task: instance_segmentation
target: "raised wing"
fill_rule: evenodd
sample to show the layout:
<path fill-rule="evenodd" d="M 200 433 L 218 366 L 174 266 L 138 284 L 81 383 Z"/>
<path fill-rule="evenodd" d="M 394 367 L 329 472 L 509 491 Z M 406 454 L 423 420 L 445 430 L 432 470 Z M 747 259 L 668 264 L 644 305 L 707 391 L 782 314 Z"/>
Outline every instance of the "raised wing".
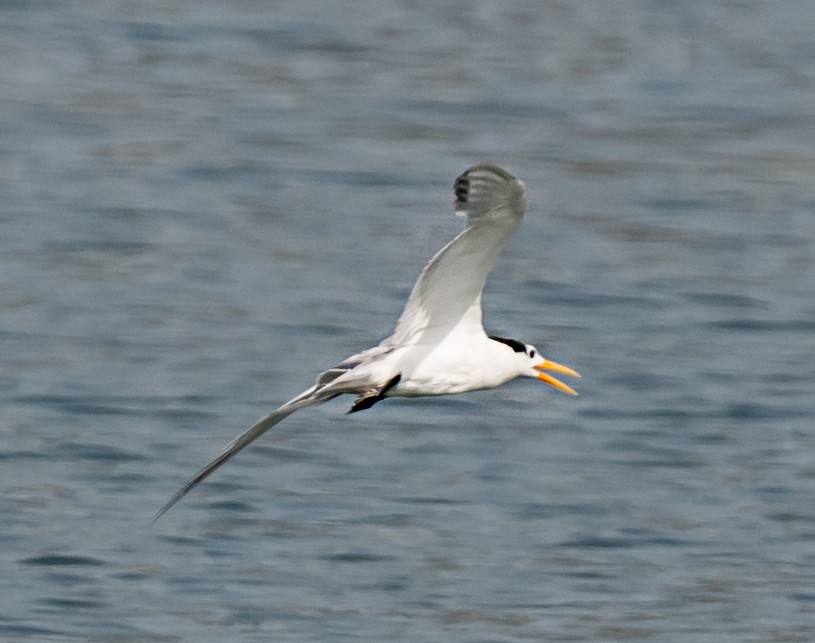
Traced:
<path fill-rule="evenodd" d="M 468 169 L 455 180 L 455 213 L 466 217 L 466 228 L 437 253 L 424 268 L 413 289 L 393 335 L 382 343 L 395 345 L 416 344 L 435 344 L 455 329 L 482 332 L 481 295 L 487 277 L 508 239 L 520 225 L 525 214 L 526 206 L 523 184 L 499 166 L 489 163 L 482 163 Z"/>

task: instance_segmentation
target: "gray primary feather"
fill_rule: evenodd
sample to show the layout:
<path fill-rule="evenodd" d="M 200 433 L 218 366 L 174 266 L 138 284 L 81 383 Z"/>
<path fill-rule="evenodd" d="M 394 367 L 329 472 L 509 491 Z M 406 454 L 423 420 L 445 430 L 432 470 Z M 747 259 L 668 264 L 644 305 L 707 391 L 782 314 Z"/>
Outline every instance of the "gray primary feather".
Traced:
<path fill-rule="evenodd" d="M 302 397 L 313 390 L 311 389 L 300 396 L 283 405 L 261 420 L 229 443 L 220 454 L 197 473 L 157 512 L 153 519 L 154 522 L 171 508 L 196 486 L 243 449 L 267 431 L 296 411 L 307 406 L 320 404 L 340 394 L 336 393 L 323 396 L 316 392 L 309 396 Z"/>
<path fill-rule="evenodd" d="M 468 225 L 472 225 L 481 219 L 493 219 L 493 223 L 503 222 L 509 225 L 519 226 L 526 212 L 527 205 L 522 183 L 502 168 L 492 163 L 483 163 L 470 168 L 457 177 L 454 186 L 455 202 L 454 206 L 456 213 L 466 216 Z"/>

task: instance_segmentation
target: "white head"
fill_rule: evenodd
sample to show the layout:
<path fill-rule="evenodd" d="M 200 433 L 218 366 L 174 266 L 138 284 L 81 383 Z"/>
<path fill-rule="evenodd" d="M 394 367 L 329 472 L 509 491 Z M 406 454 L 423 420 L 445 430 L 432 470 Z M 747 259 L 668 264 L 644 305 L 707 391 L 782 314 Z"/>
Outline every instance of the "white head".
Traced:
<path fill-rule="evenodd" d="M 490 335 L 491 340 L 504 344 L 514 352 L 514 356 L 518 364 L 518 376 L 532 377 L 550 385 L 562 391 L 574 395 L 578 395 L 575 390 L 546 372 L 551 371 L 579 378 L 580 374 L 568 367 L 543 357 L 534 346 L 510 339 Z"/>

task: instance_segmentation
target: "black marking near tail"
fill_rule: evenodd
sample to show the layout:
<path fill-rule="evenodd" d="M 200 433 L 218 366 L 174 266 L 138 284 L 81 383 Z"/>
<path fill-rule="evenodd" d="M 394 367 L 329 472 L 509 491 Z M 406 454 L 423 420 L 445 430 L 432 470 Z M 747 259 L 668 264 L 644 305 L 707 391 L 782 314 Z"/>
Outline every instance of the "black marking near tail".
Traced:
<path fill-rule="evenodd" d="M 499 337 L 490 334 L 489 339 L 502 343 L 510 347 L 514 352 L 519 353 L 524 353 L 526 350 L 526 345 L 523 343 L 517 340 Z"/>
<path fill-rule="evenodd" d="M 379 401 L 387 397 L 387 392 L 399 383 L 401 379 L 401 373 L 395 376 L 388 382 L 378 390 L 364 393 L 358 397 L 348 412 L 349 414 L 370 408 Z"/>

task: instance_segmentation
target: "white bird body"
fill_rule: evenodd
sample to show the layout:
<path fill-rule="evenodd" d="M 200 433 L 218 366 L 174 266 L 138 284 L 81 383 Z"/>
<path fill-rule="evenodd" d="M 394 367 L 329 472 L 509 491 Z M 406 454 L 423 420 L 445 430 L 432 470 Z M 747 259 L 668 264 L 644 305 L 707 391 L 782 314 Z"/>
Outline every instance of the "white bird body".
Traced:
<path fill-rule="evenodd" d="M 281 406 L 228 444 L 219 456 L 202 469 L 175 494 L 156 515 L 156 520 L 195 486 L 233 456 L 272 427 L 299 409 L 324 402 L 343 394 L 353 394 L 358 396 L 349 413 L 364 410 L 386 397 L 411 397 L 455 394 L 478 389 L 494 388 L 520 376 L 533 377 L 571 394 L 575 391 L 546 372 L 553 371 L 579 377 L 574 370 L 542 357 L 533 346 L 518 341 L 487 335 L 482 324 L 481 295 L 488 275 L 507 241 L 520 225 L 526 212 L 526 202 L 522 183 L 497 165 L 486 163 L 471 167 L 458 177 L 454 187 L 456 213 L 466 217 L 466 228 L 432 257 L 419 276 L 393 334 L 377 346 L 351 356 L 319 375 L 313 386 Z"/>
<path fill-rule="evenodd" d="M 479 335 L 467 336 L 460 334 L 451 334 L 441 343 L 434 347 L 419 361 L 402 370 L 403 374 L 402 380 L 391 390 L 390 395 L 411 397 L 416 396 L 456 394 L 478 389 L 495 388 L 519 376 L 517 363 L 511 350 L 506 346 L 492 340 L 482 331 Z"/>

